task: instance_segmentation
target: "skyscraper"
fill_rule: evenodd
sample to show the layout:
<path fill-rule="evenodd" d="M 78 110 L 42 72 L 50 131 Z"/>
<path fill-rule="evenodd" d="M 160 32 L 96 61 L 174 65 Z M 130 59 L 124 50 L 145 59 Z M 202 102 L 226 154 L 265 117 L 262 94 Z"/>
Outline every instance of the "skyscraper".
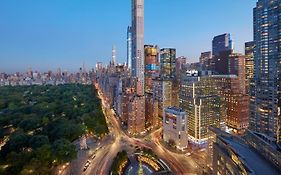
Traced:
<path fill-rule="evenodd" d="M 158 47 L 156 46 L 150 45 L 146 45 L 144 46 L 145 48 L 145 92 L 152 92 L 153 88 L 153 83 L 152 81 L 153 77 L 158 77 L 159 75 L 159 54 Z"/>
<path fill-rule="evenodd" d="M 132 86 L 135 88 L 134 94 L 128 103 L 128 132 L 132 134 L 139 134 L 144 132 L 145 128 L 145 107 L 144 84 L 144 0 L 132 0 L 132 26 L 131 30 L 132 34 L 132 78 L 134 82 Z"/>
<path fill-rule="evenodd" d="M 136 90 L 141 94 L 138 95 L 144 95 L 144 0 L 132 0 L 132 51 L 132 76 L 135 77 L 140 85 L 139 86 L 140 89 Z"/>
<path fill-rule="evenodd" d="M 218 87 L 216 85 L 214 80 L 208 76 L 201 76 L 194 74 L 191 71 L 183 80 L 181 85 L 180 92 L 180 98 L 179 103 L 181 108 L 187 112 L 188 120 L 187 119 L 189 141 L 197 145 L 201 145 L 206 143 L 209 137 L 208 126 L 213 125 L 219 127 L 221 122 L 224 122 L 225 110 L 225 105 L 222 97 L 220 96 Z"/>
<path fill-rule="evenodd" d="M 203 68 L 207 70 L 211 70 L 212 53 L 209 51 L 207 52 L 202 52 L 200 58 L 200 63 L 203 67 Z"/>
<path fill-rule="evenodd" d="M 270 138 L 273 138 L 280 141 L 281 134 L 280 133 L 280 116 L 278 118 L 278 111 L 280 111 L 281 65 L 281 16 L 281 0 L 259 0 L 254 9 L 254 40 L 255 44 L 254 55 L 254 77 L 253 84 L 250 91 L 251 98 L 250 109 L 250 129 L 266 135 Z"/>
<path fill-rule="evenodd" d="M 162 78 L 167 79 L 175 79 L 176 77 L 176 49 L 172 48 L 164 48 L 160 50 L 160 73 Z"/>
<path fill-rule="evenodd" d="M 131 68 L 132 54 L 132 30 L 131 26 L 128 26 L 127 31 L 127 64 L 128 68 Z"/>
<path fill-rule="evenodd" d="M 158 115 L 155 115 L 155 102 L 153 96 L 153 88 L 154 90 L 153 83 L 153 79 L 159 76 L 159 50 L 157 46 L 150 45 L 146 45 L 144 46 L 145 50 L 145 102 L 146 100 L 145 107 L 145 108 L 146 127 L 156 127 Z"/>
<path fill-rule="evenodd" d="M 254 49 L 255 45 L 253 41 L 249 41 L 251 42 L 246 42 L 245 45 L 245 56 L 246 58 L 245 63 L 246 75 L 245 79 L 246 77 L 246 90 L 247 94 L 249 94 L 249 90 L 250 84 L 253 78 L 254 64 Z"/>
<path fill-rule="evenodd" d="M 230 34 L 228 33 L 224 33 L 226 34 L 219 35 L 214 37 L 212 43 L 212 49 L 213 55 L 217 55 L 221 52 L 223 51 L 232 50 L 233 48 L 233 46 Z"/>
<path fill-rule="evenodd" d="M 215 72 L 221 75 L 237 75 L 240 80 L 241 93 L 245 93 L 246 92 L 245 87 L 245 56 L 241 54 L 235 53 L 234 54 L 232 50 L 227 50 L 229 51 L 222 51 L 217 55 L 213 57 L 213 67 Z"/>

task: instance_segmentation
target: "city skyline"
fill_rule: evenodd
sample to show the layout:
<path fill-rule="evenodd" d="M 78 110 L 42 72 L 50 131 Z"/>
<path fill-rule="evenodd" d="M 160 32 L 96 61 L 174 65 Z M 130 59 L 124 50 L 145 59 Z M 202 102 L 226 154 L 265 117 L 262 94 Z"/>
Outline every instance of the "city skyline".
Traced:
<path fill-rule="evenodd" d="M 30 67 L 38 71 L 56 70 L 59 66 L 64 70 L 73 71 L 78 69 L 85 62 L 88 69 L 93 67 L 98 60 L 107 63 L 111 58 L 111 46 L 116 45 L 117 62 L 126 62 L 126 30 L 128 25 L 130 25 L 130 1 L 114 2 L 116 1 L 91 2 L 89 1 L 79 2 L 68 1 L 66 5 L 65 1 L 57 2 L 52 1 L 46 2 L 34 2 L 18 2 L 17 8 L 11 2 L 1 2 L 0 22 L 4 27 L 0 27 L 0 37 L 2 38 L 0 42 L 0 72 L 8 72 L 25 71 Z M 197 62 L 201 52 L 207 51 L 211 50 L 211 43 L 214 36 L 224 33 L 230 33 L 234 42 L 234 48 L 239 52 L 243 52 L 244 46 L 244 42 L 252 40 L 252 9 L 255 5 L 255 1 L 243 2 L 241 0 L 233 2 L 222 3 L 218 1 L 206 2 L 205 3 L 192 1 L 189 2 L 183 1 L 160 3 L 159 0 L 145 2 L 146 6 L 145 11 L 145 44 L 153 44 L 157 45 L 161 48 L 172 47 L 177 49 L 177 56 L 186 56 L 189 62 Z M 122 10 L 117 13 L 105 13 L 104 11 L 112 11 L 119 6 Z M 162 13 L 166 8 L 171 8 L 172 13 Z M 235 13 L 236 6 L 240 11 L 239 15 Z M 196 15 L 196 19 L 190 17 Z M 201 11 L 207 12 L 204 15 Z M 154 12 L 159 10 L 159 14 Z M 224 13 L 223 17 L 219 14 Z M 211 20 L 216 18 L 220 20 Z M 167 21 L 170 21 L 167 26 Z"/>
<path fill-rule="evenodd" d="M 27 8 L 31 3 L 25 3 L 19 8 L 27 10 L 23 13 L 19 11 L 6 14 L 8 19 L 11 14 L 21 14 L 18 19 L 36 19 L 34 27 L 32 21 L 13 21 L 2 29 L 11 35 L 1 33 L 6 47 L 0 47 L 0 175 L 18 174 L 90 175 L 95 174 L 144 175 L 160 174 L 233 175 L 241 174 L 246 175 L 279 175 L 281 170 L 281 0 L 256 0 L 252 8 L 238 0 L 241 4 L 237 7 L 234 2 L 223 3 L 216 0 L 205 2 L 145 0 L 112 1 L 94 2 L 85 1 L 75 4 L 72 0 L 56 2 L 51 1 L 52 6 L 45 2 L 32 3 L 35 12 Z M 10 52 L 17 55 L 32 53 L 32 56 L 44 55 L 44 60 L 16 59 L 1 60 L 1 56 Z M 78 60 L 76 56 L 100 55 L 106 58 L 110 59 L 100 59 Z M 16 69 L 15 73 L 1 72 L 1 66 Z M 246 7 L 251 9 L 251 20 L 247 21 L 246 12 L 241 12 Z M 26 64 L 40 64 L 36 66 L 29 65 L 23 72 L 18 67 Z M 49 9 L 53 10 L 52 19 L 45 21 L 50 15 Z M 15 23 L 28 28 L 18 28 L 11 23 Z M 57 55 L 56 59 L 48 59 L 52 54 Z M 251 31 L 252 39 L 245 39 L 250 36 L 247 31 Z M 88 45 L 95 46 L 86 52 Z M 123 25 L 129 15 L 131 20 Z M 127 10 L 127 1 L 132 3 Z M 116 39 L 121 43 L 111 43 Z M 52 71 L 42 71 L 43 67 Z M 90 15 L 95 7 L 94 16 Z M 154 10 L 153 17 L 150 8 Z M 89 23 L 88 18 L 94 19 Z M 11 62 L 11 66 L 4 65 Z M 27 15 L 33 14 L 32 18 Z"/>

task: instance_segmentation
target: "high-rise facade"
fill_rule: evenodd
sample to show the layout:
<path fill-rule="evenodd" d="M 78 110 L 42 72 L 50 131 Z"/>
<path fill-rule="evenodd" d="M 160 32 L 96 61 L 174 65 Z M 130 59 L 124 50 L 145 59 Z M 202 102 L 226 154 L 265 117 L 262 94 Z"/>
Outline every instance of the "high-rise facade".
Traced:
<path fill-rule="evenodd" d="M 250 129 L 264 134 L 271 138 L 273 138 L 280 141 L 281 134 L 280 133 L 280 114 L 278 115 L 280 111 L 280 106 L 281 62 L 281 4 L 280 0 L 259 0 L 254 9 L 254 40 L 255 44 L 254 55 L 254 74 L 253 85 L 250 90 L 251 99 L 250 106 Z"/>
<path fill-rule="evenodd" d="M 135 89 L 134 95 L 132 97 L 129 101 L 128 108 L 128 132 L 134 135 L 143 133 L 145 129 L 145 105 L 144 82 L 144 0 L 132 0 L 132 23 L 131 27 L 132 47 L 132 65 L 131 69 L 132 77 L 134 83 L 132 85 Z"/>
<path fill-rule="evenodd" d="M 144 132 L 145 126 L 145 96 L 132 96 L 134 97 L 130 99 L 128 107 L 128 132 L 135 135 L 140 134 L 143 132 Z"/>
<path fill-rule="evenodd" d="M 249 94 L 249 90 L 250 84 L 253 79 L 254 71 L 254 51 L 255 43 L 252 41 L 248 42 L 246 42 L 245 45 L 245 55 L 246 59 L 245 61 L 245 65 L 246 77 L 245 75 L 246 81 L 246 90 L 247 94 Z"/>
<path fill-rule="evenodd" d="M 248 127 L 249 123 L 249 96 L 243 93 L 242 89 L 241 91 L 241 86 L 239 77 L 235 75 L 213 75 L 209 77 L 215 82 L 216 87 L 217 87 L 220 94 L 223 98 L 226 109 L 226 118 L 225 122 L 229 129 L 231 129 L 233 133 L 239 134 L 243 134 Z"/>
<path fill-rule="evenodd" d="M 226 34 L 219 35 L 214 37 L 212 43 L 212 51 L 213 55 L 218 55 L 220 52 L 228 50 L 232 50 L 233 49 L 233 45 L 230 34 L 228 33 L 224 33 Z"/>
<path fill-rule="evenodd" d="M 213 58 L 214 64 L 214 71 L 219 74 L 222 75 L 237 75 L 240 81 L 240 86 L 242 93 L 246 93 L 245 84 L 245 56 L 241 54 L 235 53 L 234 54 L 232 50 L 226 50 L 228 51 L 223 51 L 221 52 Z"/>
<path fill-rule="evenodd" d="M 132 76 L 136 78 L 140 85 L 138 87 L 142 89 L 137 89 L 139 95 L 144 95 L 144 0 L 132 0 L 132 51 Z"/>
<path fill-rule="evenodd" d="M 177 80 L 180 81 L 181 79 L 182 74 L 184 74 L 184 72 L 187 62 L 187 58 L 183 56 L 179 56 L 181 57 L 176 58 L 176 72 Z"/>
<path fill-rule="evenodd" d="M 145 125 L 147 129 L 151 129 L 155 127 L 157 127 L 158 119 L 158 114 L 155 113 L 155 101 L 153 97 L 153 79 L 157 77 L 159 77 L 159 50 L 157 46 L 150 45 L 146 45 L 144 46 L 145 62 L 145 121 L 146 125 Z"/>
<path fill-rule="evenodd" d="M 219 127 L 221 122 L 224 122 L 225 110 L 223 99 L 219 94 L 219 90 L 212 79 L 208 76 L 189 75 L 185 77 L 181 85 L 180 92 L 180 107 L 187 112 L 188 118 L 187 123 L 188 129 L 188 133 L 189 141 L 193 143 L 201 145 L 207 143 L 208 137 L 209 137 L 208 126 L 213 125 Z"/>
<path fill-rule="evenodd" d="M 160 50 L 160 69 L 161 77 L 165 79 L 175 79 L 176 77 L 176 49 L 172 48 L 164 48 Z"/>
<path fill-rule="evenodd" d="M 143 46 L 145 47 L 145 92 L 151 93 L 153 89 L 153 84 L 152 79 L 159 76 L 159 55 L 158 48 L 157 46 L 149 45 L 147 45 Z"/>
<path fill-rule="evenodd" d="M 204 69 L 209 70 L 211 70 L 212 58 L 212 54 L 209 50 L 208 52 L 202 52 L 200 58 L 200 63 Z"/>
<path fill-rule="evenodd" d="M 128 68 L 131 68 L 132 54 L 132 30 L 131 26 L 128 26 L 127 31 L 127 64 Z"/>

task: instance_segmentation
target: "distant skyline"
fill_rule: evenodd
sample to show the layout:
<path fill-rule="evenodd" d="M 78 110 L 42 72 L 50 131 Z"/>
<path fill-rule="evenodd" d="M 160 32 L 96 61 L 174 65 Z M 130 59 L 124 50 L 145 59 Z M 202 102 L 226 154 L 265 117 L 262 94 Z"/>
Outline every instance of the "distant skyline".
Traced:
<path fill-rule="evenodd" d="M 76 71 L 85 63 L 87 69 L 94 67 L 96 62 L 100 61 L 106 64 L 110 61 L 112 44 L 116 46 L 117 62 L 125 62 L 126 58 L 126 38 L 127 26 L 131 24 L 131 0 L 85 0 L 81 1 L 73 0 L 55 0 L 41 1 L 31 0 L 27 1 L 15 0 L 4 0 L 0 2 L 0 72 L 5 72 L 26 71 L 30 66 L 34 70 L 44 71 L 49 70 L 57 70 L 60 66 L 63 70 Z M 188 57 L 188 62 L 197 62 L 201 52 L 210 51 L 213 37 L 223 33 L 230 33 L 234 42 L 235 51 L 244 53 L 244 43 L 253 39 L 253 10 L 256 0 L 215 0 L 209 1 L 187 0 L 145 0 L 145 44 L 157 44 L 160 48 L 167 47 L 177 48 L 177 56 L 184 56 Z"/>

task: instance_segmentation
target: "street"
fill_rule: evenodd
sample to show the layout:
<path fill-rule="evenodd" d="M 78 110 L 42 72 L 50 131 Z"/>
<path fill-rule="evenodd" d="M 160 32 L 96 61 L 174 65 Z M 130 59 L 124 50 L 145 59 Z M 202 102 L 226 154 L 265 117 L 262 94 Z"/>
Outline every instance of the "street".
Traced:
<path fill-rule="evenodd" d="M 174 174 L 199 174 L 199 162 L 203 163 L 201 159 L 201 154 L 194 154 L 188 157 L 184 154 L 175 153 L 167 149 L 160 143 L 161 135 L 160 136 L 161 128 L 151 133 L 144 138 L 132 138 L 127 135 L 122 129 L 118 120 L 115 116 L 114 112 L 109 106 L 106 102 L 102 93 L 98 91 L 99 96 L 102 101 L 102 109 L 106 117 L 106 119 L 109 129 L 109 134 L 106 139 L 100 142 L 100 146 L 96 144 L 87 151 L 79 151 L 77 160 L 72 161 L 70 165 L 63 173 L 64 175 L 71 174 L 81 174 L 90 175 L 109 174 L 112 162 L 119 151 L 126 150 L 130 154 L 134 153 L 135 147 L 144 147 L 152 149 L 158 157 L 166 163 L 171 169 Z M 87 160 L 91 161 L 89 167 L 83 170 Z"/>

